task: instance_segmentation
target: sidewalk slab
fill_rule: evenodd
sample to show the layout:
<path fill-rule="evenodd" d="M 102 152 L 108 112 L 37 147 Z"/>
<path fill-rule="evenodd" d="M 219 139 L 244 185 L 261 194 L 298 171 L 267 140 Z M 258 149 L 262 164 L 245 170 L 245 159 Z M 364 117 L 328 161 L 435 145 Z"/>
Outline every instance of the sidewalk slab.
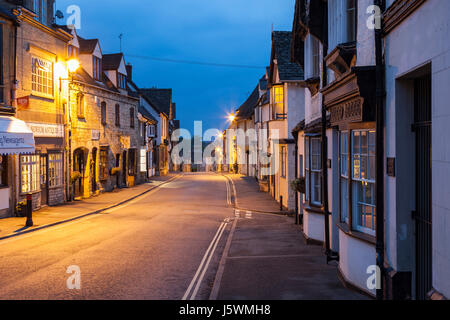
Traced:
<path fill-rule="evenodd" d="M 65 203 L 57 206 L 45 207 L 37 211 L 33 212 L 33 218 L 34 226 L 30 228 L 25 228 L 26 217 L 12 217 L 0 219 L 0 239 L 29 232 L 50 225 L 79 217 L 101 210 L 126 201 L 149 191 L 173 178 L 178 174 L 170 174 L 164 176 L 151 178 L 150 182 L 129 188 L 117 189 L 111 192 L 107 192 L 90 198 L 72 202 Z"/>
<path fill-rule="evenodd" d="M 289 212 L 280 210 L 280 205 L 273 199 L 269 193 L 265 192 L 259 190 L 259 185 L 255 178 L 249 177 L 243 175 L 233 174 L 226 174 L 226 176 L 230 177 L 233 181 L 235 185 L 237 193 L 237 207 L 242 210 L 250 210 L 262 212 L 267 212 L 283 214 L 287 214 Z"/>
<path fill-rule="evenodd" d="M 358 300 L 368 298 L 360 294 L 345 288 L 338 278 L 336 263 L 328 265 L 322 248 L 318 246 L 309 246 L 304 243 L 299 229 L 294 223 L 294 219 L 289 217 L 276 215 L 253 213 L 250 219 L 242 218 L 238 220 L 229 251 L 226 257 L 224 270 L 217 299 L 222 300 Z"/>
<path fill-rule="evenodd" d="M 279 204 L 267 193 L 261 192 L 255 179 L 242 176 L 227 174 L 235 183 L 238 212 L 243 207 L 252 214 L 240 214 L 235 222 L 235 229 L 231 232 L 229 249 L 225 251 L 222 259 L 224 263 L 223 272 L 216 280 L 217 294 L 213 296 L 219 300 L 365 300 L 369 298 L 346 288 L 338 279 L 337 262 L 331 262 L 327 265 L 323 247 L 317 246 L 312 246 L 305 243 L 299 226 L 295 225 L 295 218 L 284 215 L 265 213 L 261 212 L 279 211 Z"/>

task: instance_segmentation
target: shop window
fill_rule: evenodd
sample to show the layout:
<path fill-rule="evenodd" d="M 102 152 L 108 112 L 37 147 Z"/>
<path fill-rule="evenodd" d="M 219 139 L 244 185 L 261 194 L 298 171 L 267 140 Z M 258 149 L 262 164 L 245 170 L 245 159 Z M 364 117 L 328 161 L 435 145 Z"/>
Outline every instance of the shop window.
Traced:
<path fill-rule="evenodd" d="M 108 177 L 108 147 L 102 147 L 100 148 L 99 163 L 99 179 L 102 180 L 106 180 Z M 118 155 L 118 159 L 120 156 L 121 155 Z"/>
<path fill-rule="evenodd" d="M 61 153 L 49 153 L 48 156 L 48 183 L 49 187 L 55 187 L 62 186 L 64 183 L 63 176 L 64 178 L 63 161 L 63 154 Z"/>
<path fill-rule="evenodd" d="M 32 57 L 32 91 L 37 94 L 46 96 L 51 97 L 53 96 L 53 66 L 52 62 L 36 57 Z"/>
<path fill-rule="evenodd" d="M 147 170 L 147 156 L 146 149 L 140 149 L 140 172 L 146 172 Z"/>
<path fill-rule="evenodd" d="M 21 179 L 21 191 L 23 194 L 27 193 L 40 191 L 40 164 L 39 166 L 40 159 L 40 155 L 22 155 L 20 157 Z"/>
<path fill-rule="evenodd" d="M 306 200 L 311 204 L 318 206 L 322 204 L 321 174 L 322 167 L 321 164 L 321 137 L 305 137 L 305 154 L 306 158 L 305 163 L 306 191 Z"/>
<path fill-rule="evenodd" d="M 349 210 L 348 206 L 349 200 L 348 190 L 349 186 L 349 145 L 348 143 L 349 139 L 348 132 L 340 132 L 340 159 L 339 157 L 340 164 L 340 208 L 341 222 L 349 224 Z"/>

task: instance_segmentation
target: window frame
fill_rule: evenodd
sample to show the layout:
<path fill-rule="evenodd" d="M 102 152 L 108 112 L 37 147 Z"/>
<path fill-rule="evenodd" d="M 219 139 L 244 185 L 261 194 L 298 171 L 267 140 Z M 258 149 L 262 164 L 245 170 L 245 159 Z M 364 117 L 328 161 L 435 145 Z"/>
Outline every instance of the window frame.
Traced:
<path fill-rule="evenodd" d="M 108 125 L 107 124 L 107 105 L 105 101 L 102 101 L 101 104 L 101 124 L 104 126 Z"/>
<path fill-rule="evenodd" d="M 48 153 L 48 160 L 47 167 L 48 171 L 47 178 L 47 183 L 49 188 L 56 188 L 64 186 L 64 153 L 56 151 L 52 151 Z"/>
<path fill-rule="evenodd" d="M 40 160 L 40 154 L 36 153 L 34 154 L 30 154 L 20 155 L 19 161 L 20 167 L 20 194 L 23 195 L 41 192 L 41 183 Z M 28 166 L 30 170 L 28 173 L 28 178 L 27 184 L 30 183 L 29 187 L 24 190 L 24 168 Z M 22 160 L 28 156 L 30 161 L 24 161 Z"/>
<path fill-rule="evenodd" d="M 100 181 L 104 181 L 108 179 L 109 175 L 108 169 L 109 163 L 108 158 L 109 160 L 108 154 L 109 156 L 109 147 L 107 146 L 101 146 L 99 150 L 99 179 Z"/>
<path fill-rule="evenodd" d="M 353 128 L 355 129 L 343 130 L 339 132 L 339 180 L 339 214 L 341 223 L 345 224 L 350 230 L 362 233 L 374 237 L 376 234 L 376 220 L 375 177 L 376 169 L 375 152 L 376 144 L 375 137 L 376 133 L 375 129 L 367 128 Z M 341 168 L 342 164 L 341 147 L 341 135 L 343 132 L 348 134 L 347 148 L 348 162 L 347 166 L 348 170 L 348 179 L 347 190 L 348 194 L 347 203 L 347 217 L 343 219 L 342 206 L 342 185 Z M 372 214 L 370 215 L 372 220 L 372 228 L 358 224 L 360 212 L 355 212 L 355 207 L 360 205 L 372 208 Z M 366 188 L 370 185 L 372 190 L 371 195 L 372 203 L 363 202 L 359 202 L 355 205 L 354 201 L 358 201 L 355 188 L 359 182 L 364 186 L 363 191 L 367 191 Z M 354 133 L 359 132 L 359 153 L 354 153 Z M 365 174 L 365 178 L 361 178 L 361 158 L 366 156 Z M 367 150 L 363 152 L 361 138 L 363 132 L 367 133 L 367 145 L 363 148 Z M 359 158 L 359 177 L 355 177 L 355 160 Z M 370 145 L 370 135 L 372 133 L 373 143 Z M 371 165 L 370 157 L 374 161 Z M 370 150 L 372 146 L 372 151 Z"/>
<path fill-rule="evenodd" d="M 280 176 L 285 179 L 287 175 L 287 146 L 283 145 L 281 145 L 280 148 L 280 154 L 281 170 L 281 174 Z"/>
<path fill-rule="evenodd" d="M 54 95 L 54 63 L 50 60 L 33 55 L 31 58 L 31 66 L 32 64 L 31 73 L 31 82 L 32 94 L 36 96 L 41 96 L 41 97 L 53 99 Z M 49 71 L 37 70 L 40 68 L 37 66 L 39 63 L 39 61 L 48 65 Z M 48 90 L 42 90 L 45 86 Z M 44 79 L 46 80 L 46 84 L 44 84 Z M 42 82 L 40 83 L 40 79 Z"/>
<path fill-rule="evenodd" d="M 134 107 L 132 107 L 129 109 L 130 117 L 130 128 L 135 128 L 135 111 Z"/>
<path fill-rule="evenodd" d="M 78 92 L 76 95 L 77 114 L 78 119 L 85 119 L 85 96 L 82 92 Z"/>
<path fill-rule="evenodd" d="M 126 76 L 124 74 L 117 72 L 117 80 L 118 88 L 120 89 L 124 89 L 125 91 L 126 87 Z"/>
<path fill-rule="evenodd" d="M 285 89 L 283 84 L 279 84 L 277 85 L 273 85 L 272 90 L 272 106 L 273 118 L 276 120 L 282 120 L 287 119 L 286 107 L 285 102 Z M 282 113 L 278 113 L 280 104 L 281 106 Z M 281 90 L 277 92 L 277 90 Z"/>
<path fill-rule="evenodd" d="M 120 128 L 120 104 L 117 103 L 115 106 L 115 126 Z"/>
<path fill-rule="evenodd" d="M 102 81 L 102 59 L 98 57 L 94 56 L 93 57 L 93 76 L 94 80 L 101 81 Z"/>
<path fill-rule="evenodd" d="M 323 199 L 322 192 L 323 194 L 322 177 L 323 171 L 321 158 L 322 148 L 322 139 L 320 134 L 309 134 L 305 136 L 305 179 L 306 186 L 305 201 L 312 207 L 316 207 L 321 208 L 323 205 Z M 314 193 L 312 183 L 313 179 L 312 178 L 313 174 L 317 177 L 319 192 L 318 191 L 319 200 L 316 200 L 313 196 Z M 319 153 L 314 155 L 312 151 L 313 148 L 313 141 L 317 141 L 319 148 L 318 147 Z M 315 168 L 312 168 L 313 161 L 312 156 L 318 157 L 318 161 L 319 169 Z"/>

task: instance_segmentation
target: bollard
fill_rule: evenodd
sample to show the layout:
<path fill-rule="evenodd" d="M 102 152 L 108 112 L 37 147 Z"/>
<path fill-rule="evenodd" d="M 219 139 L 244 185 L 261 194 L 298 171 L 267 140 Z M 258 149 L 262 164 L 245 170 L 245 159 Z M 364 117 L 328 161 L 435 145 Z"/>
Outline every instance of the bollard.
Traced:
<path fill-rule="evenodd" d="M 283 196 L 280 196 L 280 211 L 283 211 Z"/>
<path fill-rule="evenodd" d="M 32 213 L 33 210 L 32 205 L 32 196 L 33 195 L 29 194 L 27 196 L 27 208 L 26 206 L 27 214 L 26 227 L 31 227 L 33 226 Z"/>

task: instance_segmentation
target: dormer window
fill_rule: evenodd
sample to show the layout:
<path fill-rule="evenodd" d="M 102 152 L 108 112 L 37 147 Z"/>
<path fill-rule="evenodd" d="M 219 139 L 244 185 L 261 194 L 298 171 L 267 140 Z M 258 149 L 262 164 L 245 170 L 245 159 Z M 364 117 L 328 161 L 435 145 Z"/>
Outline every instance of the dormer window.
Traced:
<path fill-rule="evenodd" d="M 118 82 L 118 88 L 122 89 L 126 89 L 126 76 L 120 73 L 118 73 L 118 79 L 117 84 Z"/>
<path fill-rule="evenodd" d="M 46 25 L 48 24 L 48 11 L 47 0 L 33 0 L 33 9 L 32 9 L 36 14 L 37 15 L 35 19 L 36 20 Z"/>
<path fill-rule="evenodd" d="M 93 59 L 93 78 L 96 80 L 101 81 L 102 79 L 102 66 L 101 59 L 97 57 L 94 56 Z"/>
<path fill-rule="evenodd" d="M 68 55 L 69 59 L 72 58 L 78 58 L 79 54 L 79 49 L 72 45 L 69 45 L 68 48 Z"/>

